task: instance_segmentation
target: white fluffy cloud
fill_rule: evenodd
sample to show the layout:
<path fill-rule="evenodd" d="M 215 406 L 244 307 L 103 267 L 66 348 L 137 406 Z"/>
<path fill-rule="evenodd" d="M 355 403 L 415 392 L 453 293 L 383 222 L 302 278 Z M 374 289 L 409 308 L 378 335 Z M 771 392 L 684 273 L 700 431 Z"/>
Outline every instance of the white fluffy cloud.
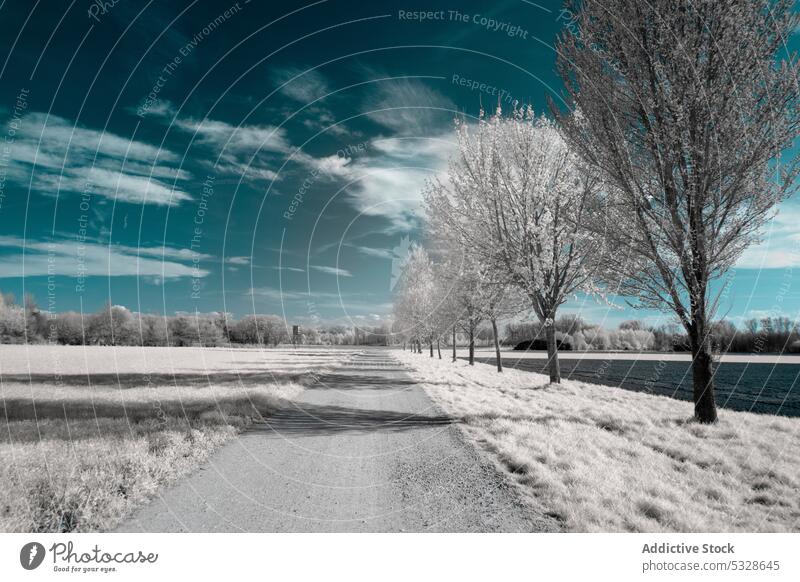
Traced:
<path fill-rule="evenodd" d="M 347 200 L 359 212 L 368 216 L 381 216 L 389 221 L 389 230 L 406 231 L 418 224 L 421 199 L 421 192 L 427 180 L 444 173 L 456 146 L 453 135 L 449 133 L 441 136 L 413 138 L 409 137 L 376 139 L 371 142 L 366 154 L 337 163 L 331 174 L 349 183 L 346 189 Z"/>

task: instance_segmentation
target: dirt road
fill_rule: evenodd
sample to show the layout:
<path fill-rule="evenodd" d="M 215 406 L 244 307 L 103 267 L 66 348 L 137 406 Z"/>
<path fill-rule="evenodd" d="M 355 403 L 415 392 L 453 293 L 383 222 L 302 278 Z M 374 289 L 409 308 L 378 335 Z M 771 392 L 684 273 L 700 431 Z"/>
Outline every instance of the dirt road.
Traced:
<path fill-rule="evenodd" d="M 295 403 L 242 435 L 238 440 L 217 452 L 202 469 L 163 493 L 125 522 L 119 531 L 263 532 L 438 531 L 482 532 L 487 531 L 541 531 L 550 529 L 550 522 L 522 505 L 513 487 L 466 442 L 452 419 L 445 416 L 386 350 L 370 349 L 309 387 Z"/>

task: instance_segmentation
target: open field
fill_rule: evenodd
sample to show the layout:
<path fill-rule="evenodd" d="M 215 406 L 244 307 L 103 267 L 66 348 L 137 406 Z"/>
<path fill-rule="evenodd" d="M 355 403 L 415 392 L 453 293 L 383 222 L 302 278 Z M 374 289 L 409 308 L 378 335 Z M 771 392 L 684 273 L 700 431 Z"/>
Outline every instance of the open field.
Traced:
<path fill-rule="evenodd" d="M 192 471 L 216 449 L 250 424 L 282 406 L 284 402 L 297 396 L 309 383 L 356 352 L 343 349 L 233 349 L 41 346 L 0 346 L 0 498 L 0 531 L 91 531 L 112 528 L 136 506 L 156 493 L 158 488 Z"/>
<path fill-rule="evenodd" d="M 499 375 L 491 365 L 451 362 L 395 350 L 395 356 L 411 367 L 430 396 L 451 416 L 461 419 L 463 429 L 518 483 L 532 505 L 559 520 L 567 531 L 704 532 L 800 531 L 800 420 L 722 410 L 717 425 L 701 425 L 691 420 L 692 404 L 673 399 L 573 381 L 551 386 L 546 376 L 510 369 Z"/>

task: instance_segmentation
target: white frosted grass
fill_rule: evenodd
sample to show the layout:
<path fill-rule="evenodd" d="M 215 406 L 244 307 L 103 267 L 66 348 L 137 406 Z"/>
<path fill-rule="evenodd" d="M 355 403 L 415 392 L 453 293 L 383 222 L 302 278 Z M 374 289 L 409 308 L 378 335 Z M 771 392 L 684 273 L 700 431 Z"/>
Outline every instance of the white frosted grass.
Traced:
<path fill-rule="evenodd" d="M 442 360 L 398 350 L 393 353 L 408 366 L 433 399 L 449 414 L 463 420 L 462 427 L 518 483 L 531 503 L 561 521 L 567 531 L 720 532 L 800 531 L 800 420 L 720 409 L 720 422 L 704 426 L 692 420 L 693 404 L 674 399 L 574 381 L 552 386 L 545 375 L 509 369 L 498 375 L 494 366 Z"/>

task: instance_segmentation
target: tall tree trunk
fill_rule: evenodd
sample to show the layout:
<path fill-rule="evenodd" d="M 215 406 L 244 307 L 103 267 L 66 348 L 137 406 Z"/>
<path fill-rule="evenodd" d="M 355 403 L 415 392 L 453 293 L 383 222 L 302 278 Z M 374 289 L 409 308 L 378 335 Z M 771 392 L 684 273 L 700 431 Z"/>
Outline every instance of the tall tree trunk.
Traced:
<path fill-rule="evenodd" d="M 474 365 L 474 351 L 475 346 L 474 331 L 474 327 L 470 325 L 469 334 L 469 365 Z"/>
<path fill-rule="evenodd" d="M 717 413 L 715 401 L 713 379 L 713 361 L 708 338 L 705 332 L 706 327 L 701 315 L 695 315 L 690 334 L 690 340 L 693 359 L 692 363 L 693 383 L 693 395 L 695 416 L 701 423 L 712 423 L 717 421 Z"/>
<path fill-rule="evenodd" d="M 498 333 L 496 321 L 493 317 L 491 321 L 493 332 L 494 341 L 496 357 L 497 371 L 502 372 L 503 370 L 500 349 Z"/>
<path fill-rule="evenodd" d="M 437 345 L 438 359 L 442 360 L 442 356 L 440 344 L 440 340 L 441 339 L 437 338 Z"/>
<path fill-rule="evenodd" d="M 452 362 L 456 362 L 457 360 L 456 345 L 456 327 L 454 323 L 452 330 Z"/>
<path fill-rule="evenodd" d="M 432 337 L 429 342 L 430 352 L 430 357 L 433 358 L 434 356 L 433 341 Z"/>
<path fill-rule="evenodd" d="M 556 332 L 554 324 L 551 321 L 549 325 L 546 326 L 546 336 L 550 382 L 560 384 L 561 378 L 556 339 Z"/>

